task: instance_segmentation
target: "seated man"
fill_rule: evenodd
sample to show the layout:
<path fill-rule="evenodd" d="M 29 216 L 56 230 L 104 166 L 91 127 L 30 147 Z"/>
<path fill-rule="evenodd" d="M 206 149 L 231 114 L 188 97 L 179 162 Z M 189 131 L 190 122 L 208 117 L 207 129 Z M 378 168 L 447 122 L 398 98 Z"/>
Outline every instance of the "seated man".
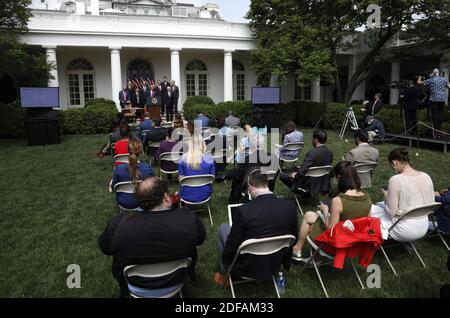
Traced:
<path fill-rule="evenodd" d="M 115 143 L 121 139 L 120 132 L 120 128 L 122 123 L 122 119 L 118 116 L 117 116 L 112 120 L 111 127 L 111 132 L 108 136 L 108 143 L 102 147 L 101 151 L 97 152 L 96 156 L 101 159 L 102 157 L 106 155 L 111 154 L 112 146 Z"/>
<path fill-rule="evenodd" d="M 153 123 L 153 127 L 149 133 L 147 133 L 144 139 L 144 147 L 148 148 L 149 143 L 152 142 L 159 142 L 165 140 L 167 136 L 167 130 L 161 127 L 161 121 L 158 117 L 158 119 L 155 119 Z M 157 149 L 153 149 L 151 148 L 146 152 L 151 156 L 155 155 Z"/>
<path fill-rule="evenodd" d="M 434 213 L 437 217 L 438 226 L 439 230 L 440 230 L 445 233 L 450 233 L 450 188 L 445 190 L 443 190 L 435 193 L 435 202 L 439 202 L 443 205 Z"/>
<path fill-rule="evenodd" d="M 150 118 L 150 114 L 147 112 L 145 112 L 144 115 L 144 121 L 140 123 L 139 128 L 139 135 L 142 142 L 144 138 L 145 137 L 141 135 L 143 131 L 147 131 L 147 132 L 152 129 L 153 123 L 151 119 Z"/>
<path fill-rule="evenodd" d="M 174 151 L 174 147 L 180 142 L 173 138 L 177 136 L 174 132 L 173 134 L 174 128 L 170 127 L 167 131 L 167 135 L 166 140 L 162 141 L 155 155 L 158 159 L 161 154 L 165 153 L 169 153 Z M 178 164 L 174 162 L 166 161 L 162 161 L 160 164 L 160 168 L 166 171 L 178 171 Z M 177 153 L 182 151 L 182 145 L 180 145 L 179 149 L 176 149 Z M 168 179 L 172 179 L 172 175 L 168 174 Z"/>
<path fill-rule="evenodd" d="M 364 130 L 368 132 L 368 140 L 369 142 L 373 142 L 374 138 L 376 137 L 379 139 L 384 139 L 385 137 L 385 131 L 383 123 L 378 119 L 372 116 L 368 116 L 367 119 L 367 123 L 368 127 Z"/>
<path fill-rule="evenodd" d="M 342 157 L 342 160 L 349 161 L 353 163 L 374 162 L 378 163 L 379 157 L 379 152 L 377 148 L 371 147 L 368 143 L 368 133 L 365 131 L 360 129 L 355 132 L 354 136 L 357 147 L 344 154 Z M 368 174 L 360 174 L 359 177 L 363 188 L 370 186 L 371 182 L 370 175 Z"/>
<path fill-rule="evenodd" d="M 210 119 L 206 116 L 201 113 L 198 113 L 197 117 L 193 120 L 197 123 L 198 120 L 202 128 L 205 127 L 209 127 L 209 125 Z"/>
<path fill-rule="evenodd" d="M 261 173 L 261 169 L 257 168 L 250 173 L 248 177 L 248 190 L 253 200 L 235 209 L 232 218 L 232 227 L 228 224 L 222 224 L 218 230 L 218 244 L 219 266 L 220 274 L 215 274 L 215 279 L 217 283 L 223 283 L 223 279 L 236 254 L 241 243 L 249 239 L 270 237 L 284 235 L 294 235 L 297 239 L 298 231 L 298 222 L 296 208 L 292 202 L 285 200 L 276 198 L 269 189 L 267 175 Z M 292 255 L 292 247 L 288 251 L 282 250 L 275 254 L 268 256 L 257 256 L 251 255 L 241 256 L 238 261 L 234 266 L 232 272 L 233 276 L 253 278 L 259 280 L 266 280 L 279 270 L 281 262 L 287 270 L 290 266 L 290 259 Z"/>
<path fill-rule="evenodd" d="M 159 178 L 151 177 L 141 182 L 136 193 L 139 204 L 143 211 L 139 213 L 119 214 L 109 220 L 105 229 L 98 240 L 99 247 L 104 254 L 113 256 L 112 272 L 119 284 L 121 297 L 128 297 L 129 289 L 124 279 L 123 270 L 128 265 L 157 263 L 191 257 L 192 261 L 189 271 L 191 278 L 195 279 L 195 266 L 197 255 L 196 247 L 203 243 L 206 236 L 205 227 L 195 212 L 184 208 L 180 209 L 173 208 L 171 198 L 168 192 L 167 184 Z M 186 273 L 177 271 L 165 279 L 132 279 L 133 287 L 160 289 L 169 287 L 183 282 Z"/>
<path fill-rule="evenodd" d="M 240 119 L 234 116 L 232 111 L 229 111 L 229 116 L 225 118 L 225 126 L 232 128 L 235 127 L 240 126 Z"/>
<path fill-rule="evenodd" d="M 314 148 L 307 153 L 301 166 L 297 166 L 292 173 L 282 173 L 280 176 L 280 180 L 294 192 L 299 187 L 309 190 L 311 197 L 321 193 L 327 193 L 330 189 L 330 178 L 327 176 L 320 178 L 313 178 L 311 181 L 310 178 L 304 177 L 309 168 L 320 166 L 327 166 L 332 165 L 333 159 L 333 152 L 326 147 L 325 144 L 327 140 L 327 133 L 323 130 L 319 129 L 313 132 L 313 141 L 312 141 Z"/>

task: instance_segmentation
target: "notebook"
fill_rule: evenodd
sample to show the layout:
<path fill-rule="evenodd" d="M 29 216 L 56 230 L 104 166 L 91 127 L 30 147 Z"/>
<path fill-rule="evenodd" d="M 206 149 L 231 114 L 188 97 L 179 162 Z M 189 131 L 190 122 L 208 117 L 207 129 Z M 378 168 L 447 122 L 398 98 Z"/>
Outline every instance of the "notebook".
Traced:
<path fill-rule="evenodd" d="M 228 207 L 228 211 L 229 225 L 232 226 L 233 215 L 237 209 L 236 208 L 241 206 L 244 204 L 229 204 Z"/>

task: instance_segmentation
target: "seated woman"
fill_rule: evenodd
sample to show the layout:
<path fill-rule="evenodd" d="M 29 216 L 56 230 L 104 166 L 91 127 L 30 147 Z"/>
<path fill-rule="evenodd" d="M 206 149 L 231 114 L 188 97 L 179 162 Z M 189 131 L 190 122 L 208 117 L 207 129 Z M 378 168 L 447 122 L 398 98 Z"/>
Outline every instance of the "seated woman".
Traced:
<path fill-rule="evenodd" d="M 218 124 L 217 128 L 219 129 L 218 135 L 221 136 L 227 136 L 233 134 L 234 131 L 235 130 L 225 125 L 225 119 L 224 117 L 220 117 L 218 120 Z"/>
<path fill-rule="evenodd" d="M 287 160 L 293 160 L 297 158 L 299 154 L 300 150 L 288 150 L 281 148 L 290 143 L 303 142 L 304 138 L 303 133 L 298 131 L 294 122 L 288 119 L 284 126 L 283 142 L 282 147 L 276 150 L 277 156 Z"/>
<path fill-rule="evenodd" d="M 160 146 L 156 152 L 155 157 L 159 158 L 161 154 L 165 153 L 176 152 L 182 152 L 182 143 L 178 147 L 174 147 L 180 142 L 175 139 L 176 136 L 174 132 L 174 128 L 168 128 L 166 140 L 162 141 L 160 144 Z M 166 171 L 172 172 L 173 171 L 177 171 L 178 167 L 177 163 L 170 161 L 160 161 L 160 168 Z M 168 179 L 172 179 L 172 175 L 168 174 Z"/>
<path fill-rule="evenodd" d="M 175 129 L 180 128 L 184 128 L 185 126 L 185 122 L 184 122 L 181 114 L 179 113 L 175 113 L 174 117 L 173 126 Z"/>
<path fill-rule="evenodd" d="M 215 167 L 214 162 L 210 156 L 205 154 L 206 146 L 205 142 L 203 140 L 200 132 L 195 132 L 189 140 L 188 150 L 180 160 L 178 165 L 179 173 L 179 177 L 180 181 L 184 177 L 198 175 L 204 175 L 208 174 L 215 175 Z M 194 202 L 200 202 L 206 200 L 212 193 L 212 185 L 206 185 L 199 187 L 182 186 L 180 192 L 181 198 L 187 201 Z"/>
<path fill-rule="evenodd" d="M 320 216 L 320 212 L 308 212 L 304 215 L 299 234 L 299 238 L 296 244 L 293 248 L 293 260 L 302 261 L 302 249 L 306 241 L 308 235 L 313 239 L 323 232 L 341 221 L 368 216 L 370 212 L 372 204 L 370 196 L 360 190 L 361 184 L 355 168 L 350 161 L 343 161 L 334 166 L 334 174 L 337 180 L 340 194 L 331 200 L 331 207 L 321 202 L 320 209 L 323 215 L 323 220 Z"/>
<path fill-rule="evenodd" d="M 112 189 L 117 183 L 130 181 L 137 186 L 137 182 L 154 175 L 152 167 L 148 164 L 144 162 L 140 162 L 139 157 L 143 150 L 143 146 L 140 140 L 133 138 L 128 145 L 129 150 L 129 164 L 122 164 L 115 169 L 112 182 Z M 138 207 L 138 205 L 135 194 L 121 193 L 117 193 L 116 198 L 118 204 L 124 208 L 129 209 L 134 209 Z"/>
<path fill-rule="evenodd" d="M 385 200 L 385 210 L 375 210 L 370 214 L 381 219 L 381 226 L 383 231 L 387 231 L 404 212 L 412 208 L 432 203 L 435 201 L 433 183 L 429 175 L 423 172 L 417 171 L 411 167 L 407 148 L 398 148 L 391 151 L 388 157 L 389 162 L 391 166 L 397 174 L 390 178 L 387 191 L 382 188 L 382 192 Z M 410 242 L 421 238 L 427 233 L 428 227 L 428 216 L 419 218 L 407 219 L 400 221 L 389 234 L 390 237 L 399 242 Z"/>
<path fill-rule="evenodd" d="M 237 163 L 244 163 L 246 158 L 251 153 L 252 153 L 258 149 L 258 146 L 262 138 L 262 137 L 255 134 L 251 126 L 249 125 L 245 125 L 244 127 L 245 137 L 242 138 L 240 142 L 239 147 L 236 151 L 235 159 Z"/>
<path fill-rule="evenodd" d="M 126 124 L 122 124 L 120 128 L 120 133 L 121 139 L 116 142 L 114 146 L 114 155 L 124 155 L 129 153 L 128 148 L 131 135 L 131 131 L 130 127 Z M 122 163 L 118 163 L 115 165 L 119 165 Z"/>

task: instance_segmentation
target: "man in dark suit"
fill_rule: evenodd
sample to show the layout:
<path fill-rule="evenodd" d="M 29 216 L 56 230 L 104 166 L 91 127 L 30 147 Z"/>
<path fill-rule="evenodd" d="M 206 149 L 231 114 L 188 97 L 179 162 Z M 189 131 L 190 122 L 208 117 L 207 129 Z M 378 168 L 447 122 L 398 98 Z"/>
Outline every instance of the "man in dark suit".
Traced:
<path fill-rule="evenodd" d="M 294 235 L 297 239 L 298 233 L 298 223 L 296 207 L 291 201 L 276 198 L 268 187 L 268 179 L 266 174 L 262 174 L 259 167 L 249 173 L 248 180 L 248 190 L 253 200 L 233 210 L 232 218 L 232 227 L 228 224 L 222 224 L 218 230 L 219 273 L 215 275 L 215 279 L 218 284 L 223 283 L 223 275 L 225 275 L 235 256 L 241 243 L 248 239 L 263 238 L 284 235 Z M 286 269 L 289 269 L 292 253 L 292 246 L 288 250 L 284 249 L 270 256 L 260 256 L 248 255 L 240 256 L 232 271 L 232 275 L 238 277 L 247 277 L 263 281 L 269 279 L 274 273 L 278 272 L 280 265 L 283 264 Z"/>
<path fill-rule="evenodd" d="M 131 95 L 129 91 L 127 86 L 124 86 L 122 90 L 119 93 L 119 100 L 121 108 L 124 108 L 126 103 L 131 103 Z"/>
<path fill-rule="evenodd" d="M 326 147 L 325 144 L 327 140 L 327 133 L 323 130 L 320 129 L 313 132 L 313 141 L 312 141 L 314 148 L 307 153 L 301 166 L 296 167 L 292 173 L 282 173 L 280 176 L 280 180 L 294 192 L 299 187 L 309 190 L 311 196 L 314 196 L 320 193 L 328 193 L 330 189 L 330 178 L 328 175 L 320 178 L 313 178 L 305 177 L 306 172 L 312 167 L 332 165 L 333 159 L 333 152 Z"/>
<path fill-rule="evenodd" d="M 161 127 L 161 121 L 158 117 L 157 119 L 153 120 L 153 127 L 150 132 L 147 133 L 144 139 L 143 143 L 145 148 L 147 148 L 147 154 L 154 156 L 156 152 L 156 149 L 152 148 L 148 148 L 149 143 L 152 142 L 159 142 L 165 140 L 167 136 L 167 130 Z"/>
<path fill-rule="evenodd" d="M 179 93 L 179 88 L 174 80 L 171 81 L 172 92 L 174 96 L 174 112 L 177 113 L 178 113 L 178 109 Z"/>
<path fill-rule="evenodd" d="M 165 111 L 164 103 L 163 102 L 165 95 L 166 90 L 164 86 L 163 88 L 161 81 L 159 79 L 157 82 L 156 91 L 158 96 L 160 96 L 161 102 L 161 115 L 164 115 Z"/>
<path fill-rule="evenodd" d="M 171 86 L 169 86 L 165 89 L 167 90 L 164 97 L 163 102 L 166 112 L 166 121 L 171 122 L 173 121 L 173 117 L 174 97 L 174 93 L 173 95 Z"/>
<path fill-rule="evenodd" d="M 157 263 L 191 257 L 192 262 L 188 272 L 193 280 L 195 277 L 195 265 L 197 257 L 196 247 L 204 243 L 206 235 L 205 227 L 195 212 L 184 208 L 178 209 L 173 207 L 166 182 L 156 177 L 151 177 L 140 183 L 137 192 L 137 198 L 139 205 L 144 211 L 139 213 L 119 214 L 109 220 L 105 229 L 98 240 L 99 247 L 104 254 L 113 256 L 112 273 L 119 283 L 121 298 L 129 295 L 128 287 L 124 279 L 123 270 L 128 265 Z M 184 281 L 187 275 L 186 271 L 178 271 L 173 274 L 157 279 L 137 277 L 129 281 L 132 286 L 140 288 L 164 288 L 176 285 Z"/>
<path fill-rule="evenodd" d="M 151 95 L 150 88 L 147 81 L 144 81 L 143 87 L 142 87 L 141 91 L 141 95 L 144 99 L 145 98 L 146 103 L 144 104 L 147 106 L 151 106 Z"/>

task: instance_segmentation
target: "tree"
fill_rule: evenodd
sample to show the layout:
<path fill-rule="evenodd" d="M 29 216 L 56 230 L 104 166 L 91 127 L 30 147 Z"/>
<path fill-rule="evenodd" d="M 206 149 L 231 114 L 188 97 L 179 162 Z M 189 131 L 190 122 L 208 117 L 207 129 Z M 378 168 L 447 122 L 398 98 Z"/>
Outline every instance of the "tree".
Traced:
<path fill-rule="evenodd" d="M 367 76 L 376 59 L 380 57 L 381 50 L 400 32 L 404 38 L 418 42 L 448 40 L 449 20 L 449 2 L 444 3 L 434 0 L 363 0 L 359 1 L 343 0 L 252 0 L 248 17 L 256 39 L 256 48 L 252 54 L 252 66 L 259 77 L 265 81 L 272 75 L 278 76 L 281 83 L 285 82 L 289 73 L 295 74 L 299 83 L 304 84 L 319 76 L 323 79 L 334 82 L 339 100 L 349 101 L 354 91 Z M 342 97 L 336 56 L 353 48 L 360 37 L 365 37 L 368 48 L 367 53 L 355 67 L 355 71 L 349 80 L 348 87 Z M 366 10 L 372 3 L 381 7 L 381 23 L 375 29 L 367 30 L 366 23 L 370 14 Z"/>
<path fill-rule="evenodd" d="M 27 24 L 31 16 L 31 12 L 29 8 L 28 8 L 32 1 L 30 0 L 2 0 L 0 3 L 0 28 L 3 31 L 16 32 L 27 31 Z"/>
<path fill-rule="evenodd" d="M 11 91 L 11 88 L 0 87 L 2 100 L 0 102 L 8 102 L 17 96 L 18 87 L 23 86 L 46 86 L 47 80 L 50 75 L 49 73 L 52 66 L 47 64 L 45 54 L 41 48 L 31 47 L 19 42 L 18 38 L 22 33 L 27 31 L 27 25 L 31 15 L 31 11 L 28 7 L 32 0 L 2 0 L 0 4 L 0 75 L 1 79 L 12 79 L 13 84 L 17 92 Z"/>

